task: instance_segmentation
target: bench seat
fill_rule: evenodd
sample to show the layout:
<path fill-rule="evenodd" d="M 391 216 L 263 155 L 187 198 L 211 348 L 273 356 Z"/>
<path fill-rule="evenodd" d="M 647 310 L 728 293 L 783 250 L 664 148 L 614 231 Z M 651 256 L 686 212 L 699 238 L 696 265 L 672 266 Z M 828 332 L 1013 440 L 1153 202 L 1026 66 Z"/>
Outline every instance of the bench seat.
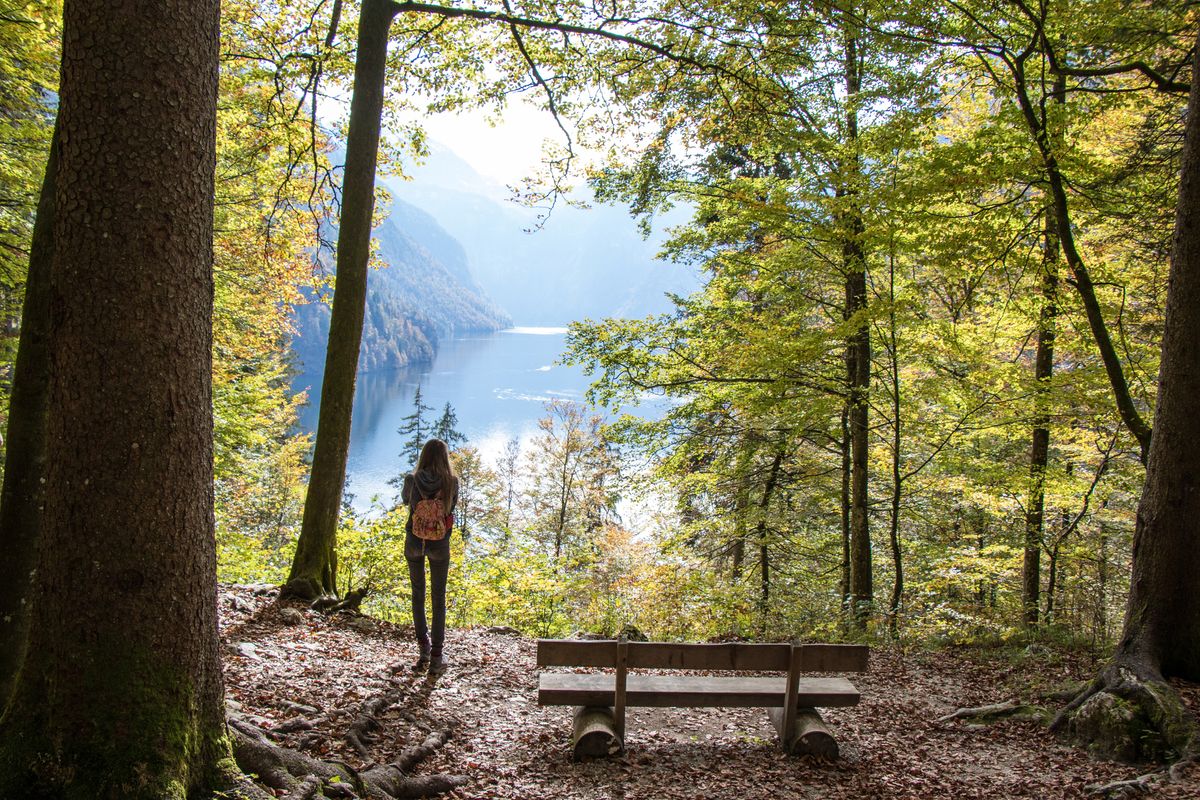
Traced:
<path fill-rule="evenodd" d="M 786 676 L 749 677 L 743 676 L 727 677 L 629 674 L 627 678 L 625 704 L 629 706 L 655 707 L 783 707 L 786 685 Z M 542 673 L 539 677 L 538 700 L 539 705 L 569 705 L 605 707 L 614 705 L 614 679 L 611 674 L 593 673 Z M 816 707 L 844 707 L 858 705 L 861 693 L 847 680 L 839 677 L 817 678 L 800 677 L 798 681 L 797 706 L 801 708 Z"/>

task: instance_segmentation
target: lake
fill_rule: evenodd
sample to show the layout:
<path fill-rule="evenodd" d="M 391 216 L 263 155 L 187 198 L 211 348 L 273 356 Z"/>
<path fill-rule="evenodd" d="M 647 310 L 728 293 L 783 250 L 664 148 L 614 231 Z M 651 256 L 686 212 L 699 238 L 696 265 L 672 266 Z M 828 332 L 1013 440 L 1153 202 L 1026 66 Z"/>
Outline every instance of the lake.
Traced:
<path fill-rule="evenodd" d="M 512 436 L 525 440 L 537 431 L 537 420 L 545 415 L 544 404 L 553 399 L 582 401 L 589 382 L 580 368 L 559 365 L 557 361 L 565 347 L 566 328 L 515 327 L 501 332 L 471 334 L 441 342 L 434 363 L 401 369 L 363 373 L 358 376 L 347 470 L 356 510 L 365 511 L 375 495 L 386 501 L 396 493 L 387 480 L 413 467 L 400 461 L 401 437 L 397 431 L 404 417 L 412 413 L 414 392 L 419 384 L 424 404 L 433 408 L 431 423 L 439 419 L 447 401 L 456 411 L 459 429 L 492 463 Z M 310 404 L 301 411 L 300 428 L 315 435 L 320 387 L 319 376 L 301 375 L 293 385 L 298 389 L 308 388 Z"/>

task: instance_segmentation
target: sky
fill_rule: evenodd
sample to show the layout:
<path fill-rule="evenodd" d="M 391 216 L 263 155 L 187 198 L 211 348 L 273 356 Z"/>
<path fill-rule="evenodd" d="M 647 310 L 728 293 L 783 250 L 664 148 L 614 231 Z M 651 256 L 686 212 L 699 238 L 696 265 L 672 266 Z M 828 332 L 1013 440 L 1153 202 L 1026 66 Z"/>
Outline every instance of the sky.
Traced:
<path fill-rule="evenodd" d="M 549 114 L 516 96 L 509 104 L 499 125 L 493 126 L 484 112 L 476 110 L 453 114 L 446 113 L 425 117 L 425 125 L 429 138 L 444 145 L 474 168 L 478 173 L 503 185 L 517 185 L 522 178 L 533 173 L 540 162 L 543 142 L 549 138 L 561 143 L 562 134 Z"/>

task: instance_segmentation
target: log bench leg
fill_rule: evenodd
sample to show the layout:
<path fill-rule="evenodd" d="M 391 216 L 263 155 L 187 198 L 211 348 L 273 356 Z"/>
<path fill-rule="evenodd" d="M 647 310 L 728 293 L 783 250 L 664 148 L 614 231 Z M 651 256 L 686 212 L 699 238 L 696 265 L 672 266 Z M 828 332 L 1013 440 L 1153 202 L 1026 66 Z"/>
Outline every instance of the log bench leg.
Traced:
<path fill-rule="evenodd" d="M 784 732 L 784 709 L 780 707 L 768 708 L 768 713 L 779 735 L 782 749 L 787 753 L 793 755 L 814 755 L 832 760 L 838 758 L 838 744 L 815 708 L 798 708 L 794 725 L 790 732 Z"/>
<path fill-rule="evenodd" d="M 623 749 L 622 736 L 618 733 L 612 708 L 604 707 L 578 707 L 574 715 L 572 739 L 572 757 L 575 762 L 588 757 L 607 757 L 620 754 Z"/>

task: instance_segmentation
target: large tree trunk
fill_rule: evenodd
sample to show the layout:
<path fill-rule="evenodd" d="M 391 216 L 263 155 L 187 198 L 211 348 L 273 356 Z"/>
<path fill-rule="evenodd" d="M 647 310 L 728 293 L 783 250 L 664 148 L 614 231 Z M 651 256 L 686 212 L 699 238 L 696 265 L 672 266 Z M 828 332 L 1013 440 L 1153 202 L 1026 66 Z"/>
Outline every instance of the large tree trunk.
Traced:
<path fill-rule="evenodd" d="M 24 654 L 29 612 L 29 594 L 35 562 L 35 551 L 41 514 L 46 443 L 46 417 L 50 376 L 49 343 L 50 281 L 53 253 L 54 196 L 59 136 L 56 122 L 34 226 L 22 314 L 19 346 L 14 372 L 6 441 L 7 448 L 0 508 L 0 551 L 7 555 L 0 564 L 0 712 L 4 708 Z"/>
<path fill-rule="evenodd" d="M 347 144 L 345 172 L 336 261 L 337 271 L 312 468 L 307 492 L 301 532 L 287 584 L 288 593 L 308 599 L 336 591 L 336 529 L 345 479 L 357 369 L 365 310 L 377 155 L 380 137 L 385 82 L 388 33 L 397 9 L 389 0 L 363 0 L 359 23 L 356 65 Z"/>
<path fill-rule="evenodd" d="M 1200 573 L 1200 450 L 1195 444 L 1200 437 L 1200 81 L 1192 81 L 1168 290 L 1156 413 L 1148 457 L 1146 481 L 1138 510 L 1134 539 L 1132 577 L 1123 634 L 1112 661 L 1085 692 L 1073 701 L 1055 722 L 1096 753 L 1128 760 L 1150 759 L 1182 754 L 1195 757 L 1200 750 L 1197 734 L 1177 695 L 1164 680 L 1168 676 L 1200 681 L 1200 594 L 1196 591 L 1195 576 Z M 1194 51 L 1193 75 L 1200 75 L 1200 41 Z"/>
<path fill-rule="evenodd" d="M 1026 508 L 1025 529 L 1025 547 L 1022 578 L 1023 622 L 1028 629 L 1037 625 L 1040 612 L 1040 558 L 1044 537 L 1045 476 L 1049 460 L 1050 422 L 1048 403 L 1054 364 L 1055 322 L 1057 314 L 1057 273 L 1056 264 L 1058 257 L 1057 237 L 1052 213 L 1048 208 L 1043 236 L 1042 305 L 1039 316 L 1035 369 L 1035 414 L 1031 440 L 1029 467 L 1029 496 Z"/>
<path fill-rule="evenodd" d="M 159 2 L 152 7 L 68 0 L 65 7 L 51 302 L 51 359 L 45 497 L 26 657 L 9 707 L 0 723 L 0 797 L 181 799 L 205 791 L 228 755 L 217 636 L 212 467 L 211 354 L 213 208 L 219 3 L 214 0 Z"/>

